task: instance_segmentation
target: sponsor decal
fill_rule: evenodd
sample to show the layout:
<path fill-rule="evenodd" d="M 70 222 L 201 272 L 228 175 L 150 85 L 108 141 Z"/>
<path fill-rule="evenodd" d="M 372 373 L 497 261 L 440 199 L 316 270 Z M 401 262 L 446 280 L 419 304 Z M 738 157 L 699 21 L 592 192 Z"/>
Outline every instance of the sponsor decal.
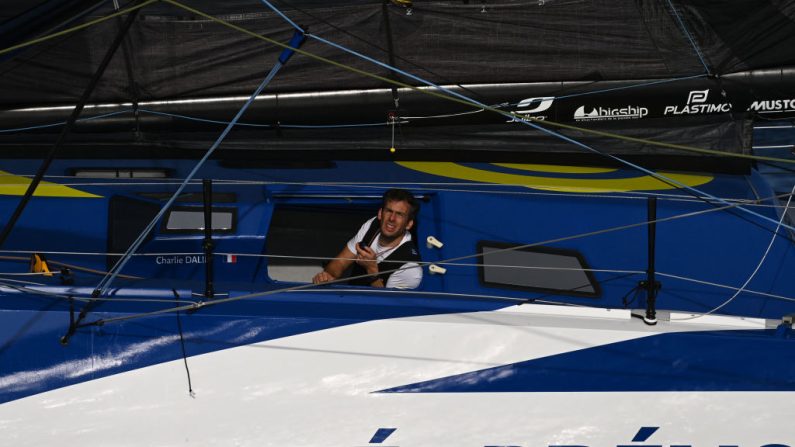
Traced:
<path fill-rule="evenodd" d="M 791 99 L 783 99 L 761 100 L 754 101 L 749 107 L 747 111 L 754 112 L 795 112 L 795 98 Z"/>
<path fill-rule="evenodd" d="M 709 89 L 705 90 L 698 90 L 689 92 L 688 97 L 687 104 L 701 104 L 706 102 L 709 94 Z"/>
<path fill-rule="evenodd" d="M 707 103 L 710 91 L 708 89 L 704 90 L 694 90 L 689 92 L 686 105 L 671 105 L 665 106 L 663 115 L 691 115 L 702 114 L 725 113 L 732 111 L 732 106 L 729 102 L 719 103 Z"/>
<path fill-rule="evenodd" d="M 514 113 L 523 114 L 527 114 L 543 112 L 549 109 L 553 103 L 555 97 L 535 97 L 531 98 L 526 98 L 520 101 L 517 106 L 518 108 Z"/>
<path fill-rule="evenodd" d="M 591 108 L 587 111 L 585 106 L 581 106 L 574 112 L 574 117 L 575 121 L 597 121 L 612 120 L 639 119 L 645 117 L 649 112 L 648 108 L 639 106 L 626 106 L 614 108 L 607 108 L 599 106 Z"/>
<path fill-rule="evenodd" d="M 517 109 L 512 112 L 521 115 L 534 115 L 532 118 L 539 120 L 543 120 L 547 118 L 547 115 L 535 115 L 536 114 L 546 111 L 551 107 L 554 101 L 555 97 L 533 97 L 522 99 L 517 105 Z"/>

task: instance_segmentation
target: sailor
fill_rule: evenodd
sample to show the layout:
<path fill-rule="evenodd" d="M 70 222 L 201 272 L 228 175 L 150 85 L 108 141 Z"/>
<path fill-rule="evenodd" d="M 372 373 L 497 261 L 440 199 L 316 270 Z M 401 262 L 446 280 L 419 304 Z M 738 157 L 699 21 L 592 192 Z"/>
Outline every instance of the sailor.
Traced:
<path fill-rule="evenodd" d="M 341 277 L 348 267 L 353 265 L 350 284 L 392 288 L 410 289 L 415 288 L 420 284 L 422 277 L 422 270 L 419 264 L 419 254 L 409 231 L 414 225 L 419 205 L 415 197 L 408 191 L 401 189 L 390 189 L 384 193 L 381 206 L 376 216 L 365 222 L 354 237 L 350 239 L 337 256 L 325 266 L 324 270 L 314 276 L 313 283 L 318 284 L 335 280 Z"/>

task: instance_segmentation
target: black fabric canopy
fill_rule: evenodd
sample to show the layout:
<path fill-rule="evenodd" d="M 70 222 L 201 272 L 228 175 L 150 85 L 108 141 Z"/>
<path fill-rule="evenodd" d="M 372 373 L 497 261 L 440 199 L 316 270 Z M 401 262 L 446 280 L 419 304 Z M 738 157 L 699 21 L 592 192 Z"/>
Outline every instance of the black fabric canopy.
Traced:
<path fill-rule="evenodd" d="M 750 146 L 747 118 L 759 112 L 786 112 L 787 107 L 765 102 L 795 98 L 795 2 L 780 0 L 709 1 L 585 0 L 416 1 L 410 8 L 383 1 L 345 1 L 291 0 L 272 3 L 309 32 L 506 111 L 519 111 L 518 102 L 534 98 L 527 116 L 732 152 L 746 152 Z M 228 121 L 273 65 L 283 49 L 163 1 L 144 6 L 90 99 L 84 117 L 119 111 L 117 116 L 81 123 L 68 145 L 93 149 L 109 142 L 140 147 L 200 147 L 219 125 L 197 120 Z M 227 144 L 239 149 L 382 149 L 390 134 L 389 116 L 394 116 L 403 146 L 409 148 L 546 152 L 579 151 L 568 144 L 530 132 L 494 113 L 472 113 L 478 108 L 433 98 L 300 55 L 291 59 L 242 121 L 263 127 L 237 130 Z M 0 55 L 0 131 L 0 149 L 45 146 L 58 127 L 8 131 L 63 121 L 85 88 L 120 27 L 121 16 L 60 37 Z M 5 48 L 113 13 L 113 3 L 81 0 L 7 1 L 0 8 L 0 47 Z M 184 0 L 186 5 L 248 30 L 287 43 L 294 31 L 290 24 L 257 0 L 235 1 Z M 309 38 L 301 49 L 361 70 L 412 85 L 422 84 Z M 670 153 L 613 141 L 600 146 L 622 153 Z M 382 127 L 300 129 L 289 126 L 378 124 Z M 138 2 L 121 3 L 122 10 Z"/>

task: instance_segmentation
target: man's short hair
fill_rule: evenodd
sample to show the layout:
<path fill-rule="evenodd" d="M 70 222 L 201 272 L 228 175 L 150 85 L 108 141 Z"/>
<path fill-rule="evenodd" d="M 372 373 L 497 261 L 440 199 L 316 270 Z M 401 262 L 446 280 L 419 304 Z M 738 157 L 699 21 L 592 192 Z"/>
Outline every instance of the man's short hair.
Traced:
<path fill-rule="evenodd" d="M 385 208 L 388 202 L 397 201 L 404 201 L 408 203 L 410 208 L 409 215 L 409 219 L 414 219 L 419 209 L 419 203 L 412 193 L 404 189 L 389 189 L 384 194 L 382 200 L 382 209 Z"/>

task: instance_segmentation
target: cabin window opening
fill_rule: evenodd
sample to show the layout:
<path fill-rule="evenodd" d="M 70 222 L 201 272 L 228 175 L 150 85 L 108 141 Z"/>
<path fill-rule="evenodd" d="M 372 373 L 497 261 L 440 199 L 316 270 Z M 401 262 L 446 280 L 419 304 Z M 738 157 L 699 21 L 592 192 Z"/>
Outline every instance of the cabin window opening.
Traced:
<path fill-rule="evenodd" d="M 480 282 L 487 286 L 561 294 L 594 297 L 601 295 L 600 288 L 582 254 L 577 251 L 547 247 L 536 247 L 506 250 L 520 245 L 497 242 L 481 241 L 478 245 L 478 251 L 482 256 L 482 264 L 479 268 Z"/>
<path fill-rule="evenodd" d="M 108 253 L 124 253 L 139 236 L 160 210 L 160 206 L 147 201 L 117 195 L 112 197 L 109 202 L 108 215 L 108 234 L 107 241 Z M 109 270 L 116 263 L 121 256 L 108 255 L 106 261 Z M 149 233 L 146 240 L 150 240 L 153 234 Z"/>
<path fill-rule="evenodd" d="M 203 207 L 175 207 L 169 211 L 163 224 L 161 231 L 165 233 L 200 233 L 204 231 L 204 211 Z M 213 207 L 211 214 L 211 220 L 213 233 L 231 233 L 235 231 L 236 227 L 236 208 L 225 208 Z"/>
<path fill-rule="evenodd" d="M 166 178 L 170 177 L 168 169 L 138 168 L 104 168 L 100 169 L 96 168 L 80 168 L 72 170 L 71 175 L 75 177 L 84 178 L 146 178 L 150 179 L 155 178 Z"/>
<path fill-rule="evenodd" d="M 322 270 L 325 264 L 339 253 L 350 238 L 354 236 L 363 223 L 376 214 L 380 202 L 371 206 L 297 205 L 277 205 L 274 210 L 266 239 L 265 251 L 268 256 L 267 274 L 272 280 L 291 282 L 311 282 L 313 276 Z"/>

